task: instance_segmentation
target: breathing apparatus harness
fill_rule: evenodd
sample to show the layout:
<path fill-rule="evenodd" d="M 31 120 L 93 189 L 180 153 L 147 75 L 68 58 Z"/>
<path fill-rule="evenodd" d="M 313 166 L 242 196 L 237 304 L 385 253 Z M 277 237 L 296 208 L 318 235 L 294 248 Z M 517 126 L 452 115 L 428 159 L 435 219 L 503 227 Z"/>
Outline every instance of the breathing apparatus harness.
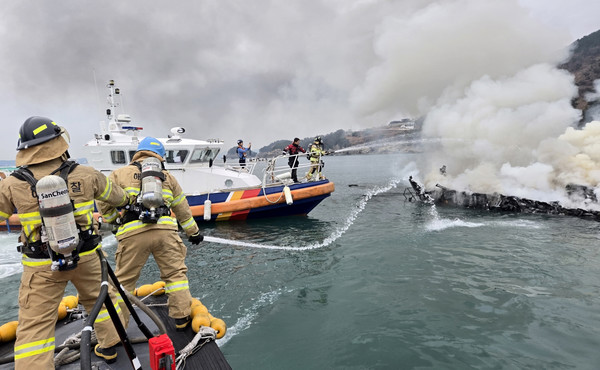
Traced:
<path fill-rule="evenodd" d="M 69 174 L 78 166 L 78 163 L 71 161 L 66 161 L 49 175 L 44 177 L 38 181 L 30 170 L 25 166 L 21 166 L 10 175 L 22 181 L 27 181 L 30 185 L 32 197 L 36 199 L 40 205 L 40 215 L 42 219 L 41 239 L 34 242 L 25 241 L 17 246 L 17 251 L 26 254 L 29 258 L 40 259 L 51 258 L 52 262 L 51 270 L 56 271 L 66 271 L 76 268 L 80 253 L 94 249 L 99 243 L 101 239 L 99 235 L 93 234 L 93 229 L 86 230 L 82 230 L 80 226 L 75 223 L 75 231 L 78 235 L 70 235 L 69 240 L 77 242 L 76 247 L 71 251 L 64 254 L 58 252 L 52 247 L 48 237 L 46 224 L 51 218 L 72 215 L 75 209 L 73 201 L 70 197 L 68 203 L 50 208 L 44 208 L 41 206 L 44 201 L 39 195 L 37 189 L 37 185 L 45 179 L 47 179 L 56 173 L 62 179 L 65 185 L 68 183 L 67 179 Z M 56 189 L 55 194 L 68 196 L 68 190 L 64 186 L 63 189 Z"/>
<path fill-rule="evenodd" d="M 157 223 L 162 216 L 167 216 L 171 214 L 170 208 L 165 205 L 162 196 L 162 184 L 165 180 L 165 174 L 161 171 L 165 169 L 163 163 L 154 157 L 146 158 L 142 163 L 134 162 L 131 164 L 137 167 L 140 172 L 140 182 L 141 180 L 140 192 L 135 202 L 125 206 L 125 212 L 121 220 L 121 224 L 125 224 L 132 221 L 139 220 L 145 223 Z"/>

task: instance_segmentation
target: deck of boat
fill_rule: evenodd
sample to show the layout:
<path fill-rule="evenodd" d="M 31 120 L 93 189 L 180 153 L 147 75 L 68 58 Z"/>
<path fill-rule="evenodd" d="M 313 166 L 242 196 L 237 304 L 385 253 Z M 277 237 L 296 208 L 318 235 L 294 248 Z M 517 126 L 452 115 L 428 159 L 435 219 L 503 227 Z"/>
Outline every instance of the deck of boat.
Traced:
<path fill-rule="evenodd" d="M 220 370 L 227 370 L 231 369 L 224 356 L 215 342 L 210 339 L 198 352 L 187 358 L 185 369 Z M 173 321 L 167 316 L 166 295 L 149 297 L 144 302 L 153 310 L 166 326 L 168 335 L 172 340 L 176 353 L 190 342 L 195 335 L 190 326 L 183 332 L 177 332 L 174 327 Z M 144 369 L 150 369 L 148 344 L 132 317 L 127 332 L 130 340 L 134 343 L 133 348 Z M 85 323 L 84 319 L 69 320 L 65 319 L 57 323 L 55 335 L 57 347 L 73 334 L 81 331 Z M 107 364 L 92 353 L 92 367 L 99 369 L 133 369 L 123 345 L 117 347 L 118 354 L 116 363 Z M 14 342 L 0 344 L 0 369 L 11 369 L 15 367 L 12 359 Z M 157 326 L 142 312 L 136 308 L 140 317 L 154 334 L 159 334 Z M 77 361 L 60 367 L 60 369 L 80 369 L 80 364 L 78 359 Z"/>

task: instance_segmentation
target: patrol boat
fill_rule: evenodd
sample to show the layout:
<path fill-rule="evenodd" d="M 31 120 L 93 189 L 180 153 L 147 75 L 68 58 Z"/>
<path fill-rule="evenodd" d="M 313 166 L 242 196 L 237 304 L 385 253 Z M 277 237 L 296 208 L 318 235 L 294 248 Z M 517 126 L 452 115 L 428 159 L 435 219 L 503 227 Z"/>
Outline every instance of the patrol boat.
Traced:
<path fill-rule="evenodd" d="M 164 146 L 166 151 L 164 166 L 177 180 L 182 187 L 196 221 L 215 221 L 238 220 L 295 215 L 306 215 L 324 199 L 334 191 L 334 183 L 324 178 L 314 178 L 304 182 L 296 183 L 291 179 L 288 155 L 282 155 L 263 162 L 250 161 L 244 167 L 237 165 L 237 157 L 234 164 L 227 164 L 224 158 L 218 158 L 223 148 L 224 142 L 218 139 L 198 140 L 184 137 L 185 127 L 173 127 L 167 137 L 156 137 Z M 140 141 L 145 137 L 139 134 L 142 128 L 131 124 L 131 117 L 126 114 L 116 114 L 119 103 L 115 100 L 121 93 L 112 80 L 106 85 L 109 91 L 107 101 L 106 120 L 100 123 L 101 132 L 85 145 L 89 164 L 107 175 L 116 169 L 129 164 Z M 308 172 L 311 164 L 299 160 L 298 173 Z M 260 165 L 264 165 L 261 178 L 254 173 Z"/>

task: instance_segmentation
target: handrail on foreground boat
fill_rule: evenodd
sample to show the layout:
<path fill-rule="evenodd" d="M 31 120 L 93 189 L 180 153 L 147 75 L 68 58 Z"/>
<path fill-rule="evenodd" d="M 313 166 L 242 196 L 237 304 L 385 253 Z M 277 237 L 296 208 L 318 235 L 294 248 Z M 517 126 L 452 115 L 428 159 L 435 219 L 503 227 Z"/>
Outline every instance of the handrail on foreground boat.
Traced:
<path fill-rule="evenodd" d="M 97 300 L 86 320 L 84 329 L 82 331 L 80 349 L 80 365 L 83 370 L 91 370 L 91 333 L 93 329 L 93 324 L 98 315 L 103 304 L 106 308 L 130 360 L 135 369 L 141 369 L 141 364 L 135 352 L 117 312 L 108 293 L 108 271 L 110 268 L 101 248 L 98 248 L 96 251 L 101 263 L 101 290 Z M 115 285 L 120 285 L 113 273 L 111 276 Z M 128 298 L 122 297 L 126 303 Z M 132 305 L 129 301 L 128 308 Z"/>

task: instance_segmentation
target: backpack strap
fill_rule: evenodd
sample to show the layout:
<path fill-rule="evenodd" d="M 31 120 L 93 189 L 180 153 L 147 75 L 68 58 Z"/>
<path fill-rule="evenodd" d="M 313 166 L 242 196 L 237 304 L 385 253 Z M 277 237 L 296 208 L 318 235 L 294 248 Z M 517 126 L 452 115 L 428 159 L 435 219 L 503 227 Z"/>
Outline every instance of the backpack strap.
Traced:
<path fill-rule="evenodd" d="M 68 183 L 68 174 L 69 174 L 80 164 L 74 161 L 66 160 L 68 161 L 63 162 L 57 169 L 52 172 L 51 171 L 51 175 L 58 173 L 61 178 L 66 182 L 64 183 Z"/>
<path fill-rule="evenodd" d="M 22 181 L 27 181 L 30 185 L 32 197 L 36 199 L 38 198 L 37 196 L 36 187 L 37 181 L 30 170 L 26 166 L 22 166 L 15 170 L 11 175 Z"/>
<path fill-rule="evenodd" d="M 32 197 L 38 198 L 36 190 L 37 179 L 34 177 L 32 172 L 26 166 L 22 166 L 15 170 L 11 175 L 22 181 L 27 181 L 30 185 Z M 52 175 L 60 171 L 60 176 L 67 184 L 67 178 L 69 173 L 73 171 L 73 169 L 79 165 L 76 161 L 65 161 L 55 170 L 50 174 Z"/>

